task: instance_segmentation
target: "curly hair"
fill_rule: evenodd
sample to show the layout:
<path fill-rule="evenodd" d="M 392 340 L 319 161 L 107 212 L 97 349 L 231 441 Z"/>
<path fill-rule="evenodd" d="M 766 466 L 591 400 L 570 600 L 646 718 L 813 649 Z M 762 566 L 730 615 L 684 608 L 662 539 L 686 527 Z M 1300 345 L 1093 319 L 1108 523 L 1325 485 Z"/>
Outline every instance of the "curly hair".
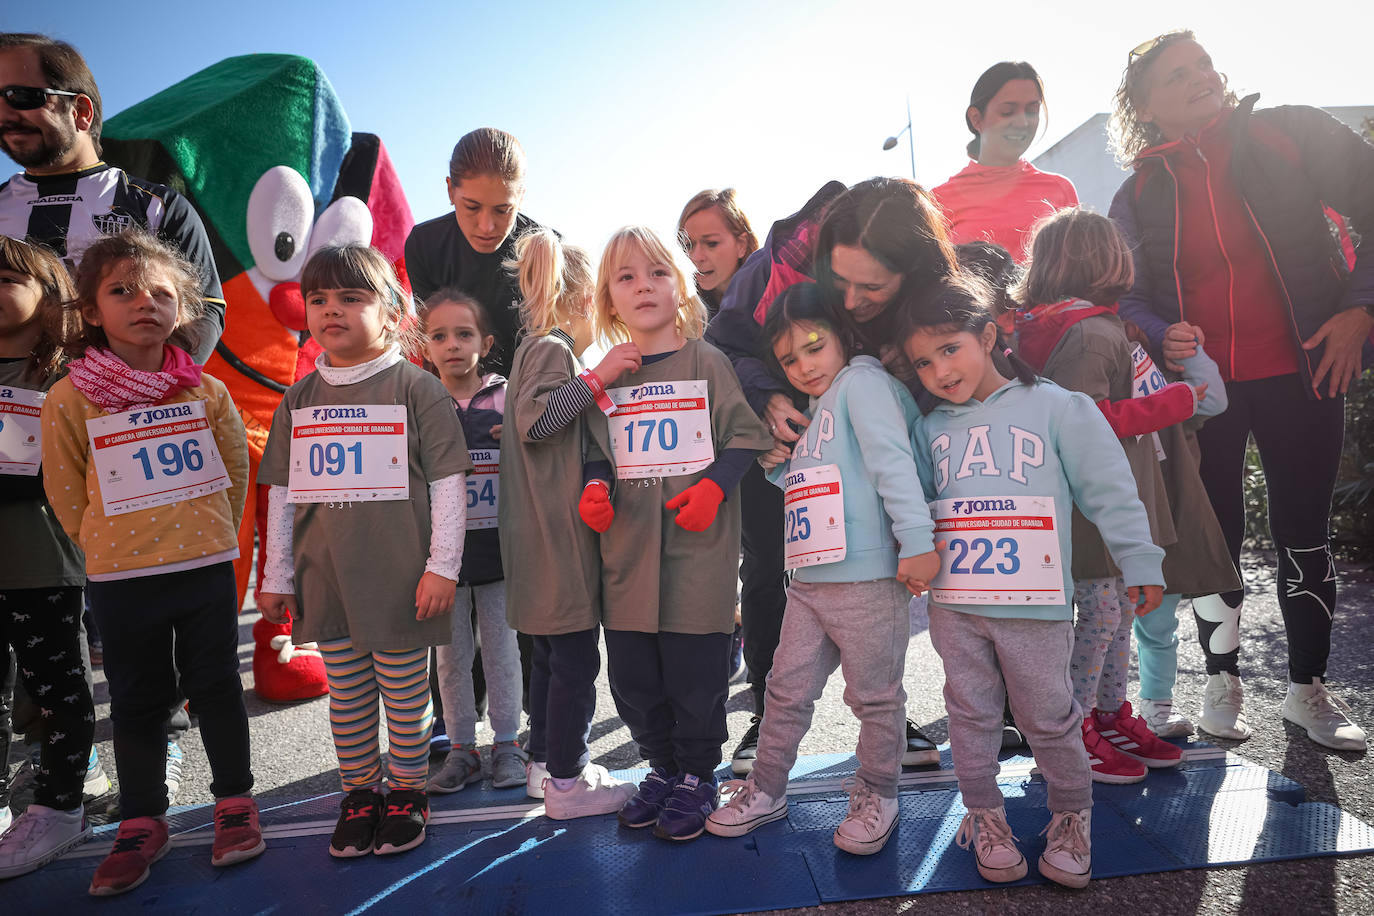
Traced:
<path fill-rule="evenodd" d="M 1124 166 L 1129 166 L 1141 152 L 1162 142 L 1164 138 L 1156 124 L 1139 120 L 1139 108 L 1145 101 L 1147 75 L 1153 63 L 1164 49 L 1180 41 L 1196 41 L 1195 33 L 1188 29 L 1177 29 L 1160 35 L 1132 51 L 1114 98 L 1114 109 L 1108 122 L 1108 131 L 1117 160 Z M 1239 102 L 1236 93 L 1228 87 L 1226 75 L 1218 73 L 1222 82 L 1224 106 L 1233 107 Z"/>

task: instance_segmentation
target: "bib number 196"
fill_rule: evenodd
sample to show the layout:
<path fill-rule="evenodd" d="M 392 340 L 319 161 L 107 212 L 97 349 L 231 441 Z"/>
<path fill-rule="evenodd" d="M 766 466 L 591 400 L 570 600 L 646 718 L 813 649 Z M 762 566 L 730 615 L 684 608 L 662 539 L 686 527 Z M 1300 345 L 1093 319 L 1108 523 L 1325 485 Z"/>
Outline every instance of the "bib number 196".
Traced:
<path fill-rule="evenodd" d="M 185 439 L 179 443 L 167 442 L 158 446 L 156 450 L 156 459 L 162 474 L 171 478 L 181 474 L 183 470 L 200 471 L 204 465 L 204 458 L 196 439 Z M 132 457 L 141 463 L 143 473 L 146 481 L 154 480 L 154 473 L 148 447 L 144 446 L 133 453 Z"/>

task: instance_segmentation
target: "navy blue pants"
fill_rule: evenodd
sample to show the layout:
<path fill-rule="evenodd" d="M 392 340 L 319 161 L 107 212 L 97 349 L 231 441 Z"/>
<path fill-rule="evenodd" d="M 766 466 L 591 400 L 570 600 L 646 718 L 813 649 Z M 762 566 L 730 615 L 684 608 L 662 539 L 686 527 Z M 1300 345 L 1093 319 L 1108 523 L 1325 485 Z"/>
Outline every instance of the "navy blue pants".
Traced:
<path fill-rule="evenodd" d="M 671 773 L 689 773 L 709 780 L 722 759 L 721 745 L 727 738 L 725 704 L 728 692 L 730 634 L 645 633 L 606 630 L 610 689 L 621 717 L 649 765 L 663 767 Z"/>
<path fill-rule="evenodd" d="M 88 582 L 90 606 L 104 641 L 104 668 L 111 696 L 111 716 L 122 813 L 125 818 L 163 815 L 168 807 L 165 772 L 167 714 L 181 690 L 197 717 L 212 774 L 211 790 L 216 798 L 246 794 L 252 789 L 248 724 L 239 672 L 237 599 L 232 563 L 227 562 L 185 571 L 109 582 Z"/>
<path fill-rule="evenodd" d="M 778 644 L 786 603 L 786 583 L 784 571 L 784 519 L 782 490 L 768 481 L 760 465 L 752 461 L 750 468 L 741 481 L 739 490 L 742 517 L 741 612 L 743 647 L 756 715 L 764 712 L 767 679 Z"/>
<path fill-rule="evenodd" d="M 549 636 L 533 635 L 529 700 L 529 752 L 533 760 L 545 762 L 549 775 L 556 778 L 577 777 L 590 761 L 588 741 L 596 703 L 595 681 L 600 671 L 599 626 L 588 630 Z"/>

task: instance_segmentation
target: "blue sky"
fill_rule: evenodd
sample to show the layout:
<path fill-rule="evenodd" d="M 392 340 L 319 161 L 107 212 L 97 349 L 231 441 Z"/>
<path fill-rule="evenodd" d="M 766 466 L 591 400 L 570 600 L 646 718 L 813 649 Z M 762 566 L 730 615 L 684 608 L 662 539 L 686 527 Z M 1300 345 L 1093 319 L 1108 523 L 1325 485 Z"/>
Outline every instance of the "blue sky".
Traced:
<path fill-rule="evenodd" d="M 1027 59 L 1037 66 L 1046 82 L 1050 118 L 1032 157 L 1097 111 L 1106 111 L 1130 47 L 1163 30 L 1191 25 L 1237 88 L 1264 91 L 1264 104 L 1291 102 L 1332 105 L 1372 103 L 1367 29 L 1333 23 L 1330 9 L 1308 4 L 1281 21 L 1254 3 L 1157 2 L 1149 6 L 1063 0 L 934 4 L 880 0 L 763 2 L 704 0 L 690 4 L 509 2 L 503 3 L 336 2 L 126 3 L 115 16 L 108 2 L 69 1 L 7 8 L 3 28 L 46 32 L 74 43 L 86 56 L 101 87 L 107 118 L 223 57 L 252 52 L 289 52 L 313 57 L 331 79 L 356 130 L 378 133 L 391 152 L 417 220 L 446 210 L 443 182 L 451 146 L 467 129 L 498 126 L 519 136 L 530 160 L 525 211 L 597 253 L 606 236 L 619 225 L 637 221 L 670 230 L 687 198 L 704 187 L 736 186 L 760 235 L 831 177 L 850 182 L 878 174 L 910 174 L 906 139 L 892 152 L 881 151 L 882 140 L 905 126 L 907 93 L 911 96 L 918 181 L 934 186 L 965 164 L 963 111 L 976 75 L 998 59 Z"/>

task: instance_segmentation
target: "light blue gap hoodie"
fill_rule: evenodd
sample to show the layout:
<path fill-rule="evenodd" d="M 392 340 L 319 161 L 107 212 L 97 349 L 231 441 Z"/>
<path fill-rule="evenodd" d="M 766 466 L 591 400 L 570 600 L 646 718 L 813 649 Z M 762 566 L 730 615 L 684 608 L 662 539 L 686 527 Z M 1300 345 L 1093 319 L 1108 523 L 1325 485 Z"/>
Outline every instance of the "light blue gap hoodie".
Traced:
<path fill-rule="evenodd" d="M 1087 395 L 1068 391 L 1043 378 L 1028 387 L 1013 378 L 981 402 L 973 398 L 959 406 L 944 401 L 912 427 L 913 446 L 925 493 L 931 499 L 982 497 L 1050 496 L 1054 501 L 1065 594 L 1071 598 L 1065 605 L 953 605 L 954 610 L 987 617 L 1072 620 L 1071 506 L 1075 503 L 1099 529 L 1128 586 L 1162 584 L 1163 550 L 1151 542 L 1148 520 L 1123 450 L 1103 415 Z"/>
<path fill-rule="evenodd" d="M 771 482 L 783 488 L 786 474 L 823 465 L 837 465 L 841 474 L 847 556 L 839 562 L 801 567 L 793 575 L 802 582 L 857 582 L 896 577 L 897 560 L 933 551 L 933 527 L 906 432 L 920 414 L 908 390 L 885 371 L 877 358 L 861 355 L 853 358 L 836 376 L 828 390 L 810 402 L 807 414 L 811 421 L 797 447 L 805 442 L 806 457 L 794 457 L 767 474 Z"/>

